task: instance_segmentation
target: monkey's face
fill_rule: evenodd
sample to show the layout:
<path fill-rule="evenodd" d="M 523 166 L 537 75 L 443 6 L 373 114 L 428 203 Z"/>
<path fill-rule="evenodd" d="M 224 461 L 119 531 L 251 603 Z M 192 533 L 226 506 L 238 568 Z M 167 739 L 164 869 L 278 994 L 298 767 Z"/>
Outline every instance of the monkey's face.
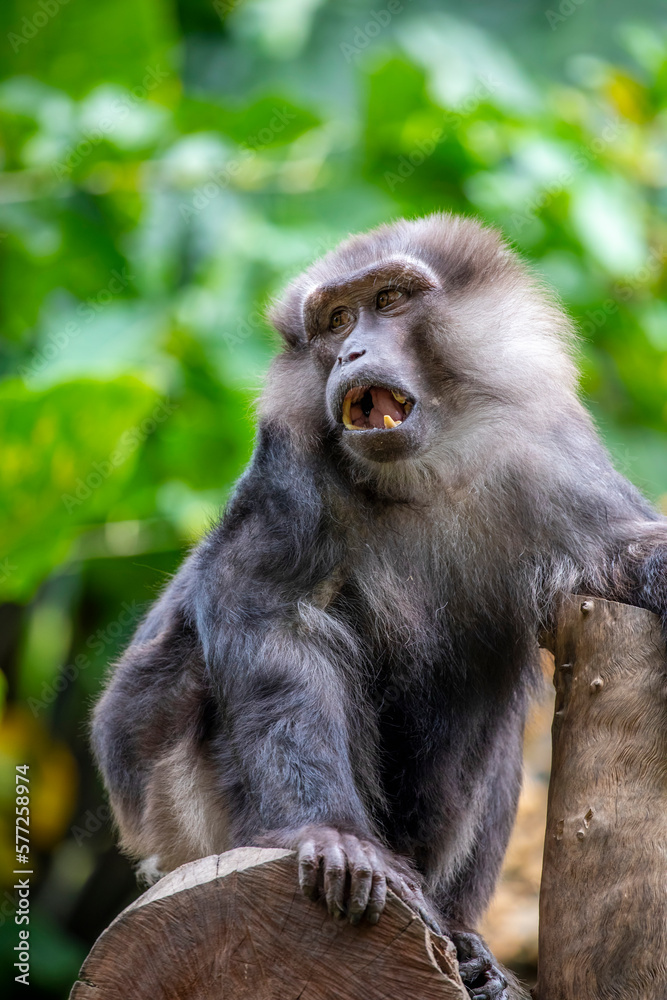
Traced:
<path fill-rule="evenodd" d="M 436 291 L 435 279 L 417 262 L 395 257 L 310 291 L 304 306 L 304 319 L 311 352 L 319 369 L 326 380 L 326 403 L 330 418 L 339 428 L 344 446 L 360 456 L 377 461 L 389 461 L 413 455 L 425 446 L 424 387 L 415 352 L 416 333 L 424 321 L 425 300 Z"/>
<path fill-rule="evenodd" d="M 496 233 L 471 220 L 438 214 L 419 220 L 401 220 L 347 240 L 297 278 L 271 310 L 271 320 L 288 347 L 277 359 L 263 398 L 263 413 L 316 448 L 334 427 L 345 451 L 373 463 L 416 458 L 418 464 L 439 476 L 467 478 L 505 452 L 519 426 L 526 435 L 541 435 L 565 406 L 578 408 L 575 369 L 568 352 L 572 334 L 567 318 Z"/>

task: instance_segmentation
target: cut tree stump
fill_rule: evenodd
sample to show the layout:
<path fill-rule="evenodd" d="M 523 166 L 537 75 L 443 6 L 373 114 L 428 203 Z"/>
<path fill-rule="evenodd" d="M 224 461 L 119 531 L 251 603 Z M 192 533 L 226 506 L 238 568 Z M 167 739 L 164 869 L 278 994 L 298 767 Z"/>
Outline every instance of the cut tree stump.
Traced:
<path fill-rule="evenodd" d="M 540 905 L 538 984 L 533 994 L 540 1000 L 667 1000 L 667 658 L 659 619 L 649 612 L 628 605 L 575 596 L 566 602 L 554 636 L 556 703 L 552 733 L 553 751 Z"/>
<path fill-rule="evenodd" d="M 124 910 L 99 938 L 84 963 L 69 1000 L 224 1000 L 433 1000 L 467 1000 L 451 942 L 432 933 L 415 913 L 391 893 L 378 926 L 340 924 L 331 919 L 322 905 L 307 900 L 298 887 L 296 859 L 292 852 L 272 849 L 242 848 L 186 864 L 168 875 Z"/>

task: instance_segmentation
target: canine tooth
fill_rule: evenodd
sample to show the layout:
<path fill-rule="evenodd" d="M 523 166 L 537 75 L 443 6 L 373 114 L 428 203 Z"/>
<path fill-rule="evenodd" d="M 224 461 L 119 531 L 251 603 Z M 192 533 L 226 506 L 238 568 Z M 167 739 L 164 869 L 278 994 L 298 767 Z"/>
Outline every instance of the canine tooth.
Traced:
<path fill-rule="evenodd" d="M 405 413 L 406 417 L 411 411 L 413 407 L 413 403 L 407 402 L 405 404 Z"/>
<path fill-rule="evenodd" d="M 344 426 L 349 429 L 356 429 L 351 419 L 351 408 L 352 402 L 349 396 L 345 398 L 343 403 L 342 416 Z"/>
<path fill-rule="evenodd" d="M 384 422 L 385 428 L 393 428 L 399 426 L 403 421 L 394 421 L 389 415 L 385 414 L 384 417 Z"/>
<path fill-rule="evenodd" d="M 392 389 L 392 394 L 393 396 L 399 403 L 404 404 L 406 403 L 406 397 L 403 395 L 393 390 Z"/>

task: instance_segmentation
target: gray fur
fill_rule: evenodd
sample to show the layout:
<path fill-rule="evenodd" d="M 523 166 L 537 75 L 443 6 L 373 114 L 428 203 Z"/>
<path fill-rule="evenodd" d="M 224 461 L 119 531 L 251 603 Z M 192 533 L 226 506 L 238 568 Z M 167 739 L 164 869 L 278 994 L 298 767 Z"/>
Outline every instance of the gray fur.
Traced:
<path fill-rule="evenodd" d="M 128 852 L 163 869 L 199 854 L 257 842 L 297 845 L 299 828 L 320 824 L 367 838 L 412 865 L 429 902 L 450 928 L 474 926 L 491 896 L 513 820 L 520 786 L 522 732 L 528 693 L 537 680 L 537 633 L 552 622 L 561 596 L 574 591 L 639 604 L 664 616 L 667 608 L 667 526 L 649 504 L 612 466 L 578 397 L 572 327 L 559 305 L 496 233 L 470 220 L 436 215 L 351 238 L 296 279 L 270 313 L 286 344 L 272 366 L 260 404 L 260 428 L 255 455 L 220 523 L 193 553 L 141 627 L 96 708 L 94 745 Z M 337 412 L 353 369 L 409 385 L 418 403 L 399 434 L 343 434 Z M 374 347 L 349 366 L 339 344 L 320 331 L 329 306 L 378 282 L 395 282 L 402 266 L 413 295 L 404 314 L 392 321 L 361 320 L 353 336 Z M 164 807 L 169 761 L 179 759 L 178 788 L 184 788 L 182 746 L 189 746 L 199 787 Z M 191 824 L 198 832 L 182 839 L 174 832 Z"/>

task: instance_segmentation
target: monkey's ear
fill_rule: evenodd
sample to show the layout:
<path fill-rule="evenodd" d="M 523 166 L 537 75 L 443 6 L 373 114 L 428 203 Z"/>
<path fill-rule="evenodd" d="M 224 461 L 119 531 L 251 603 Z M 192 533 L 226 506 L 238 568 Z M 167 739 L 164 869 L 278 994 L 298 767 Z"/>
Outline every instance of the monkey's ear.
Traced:
<path fill-rule="evenodd" d="M 267 311 L 267 319 L 282 337 L 289 347 L 294 348 L 307 345 L 308 341 L 303 321 L 301 297 L 293 294 L 271 303 Z"/>

